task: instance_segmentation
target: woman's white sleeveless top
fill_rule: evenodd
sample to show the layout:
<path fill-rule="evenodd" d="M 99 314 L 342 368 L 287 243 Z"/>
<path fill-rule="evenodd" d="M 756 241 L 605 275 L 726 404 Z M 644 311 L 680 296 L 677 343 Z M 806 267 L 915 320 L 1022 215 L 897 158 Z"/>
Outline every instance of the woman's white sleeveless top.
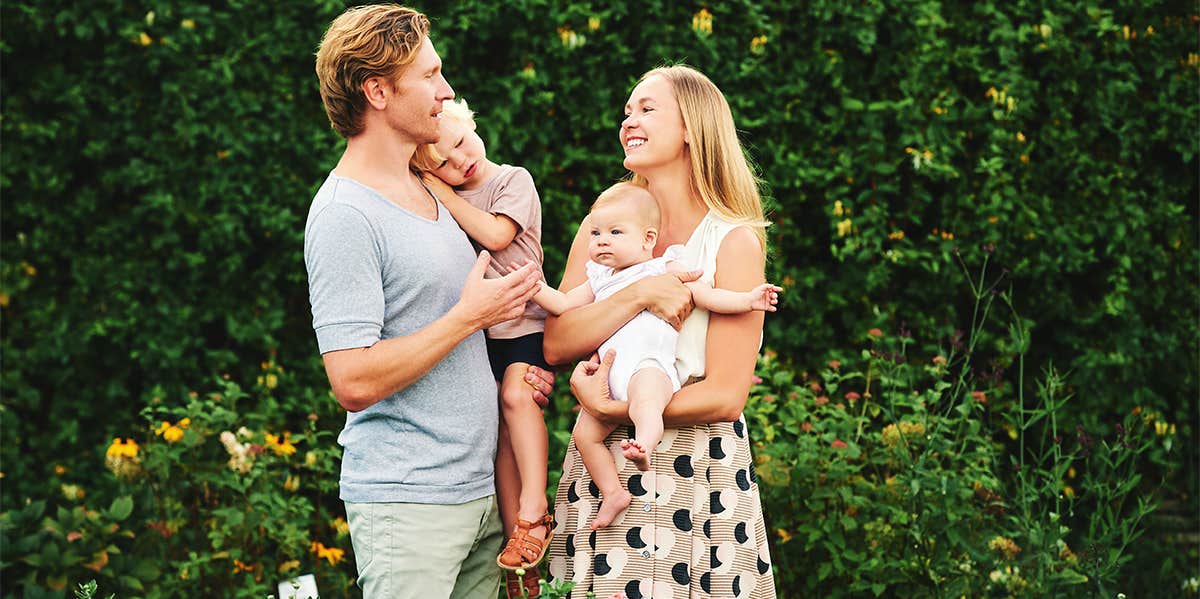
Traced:
<path fill-rule="evenodd" d="M 691 269 L 703 269 L 703 274 L 699 280 L 708 284 L 713 285 L 716 269 L 717 255 L 724 237 L 731 231 L 741 225 L 724 220 L 716 213 L 710 210 L 695 229 L 685 246 L 681 262 Z M 705 373 L 706 339 L 709 320 L 709 311 L 696 307 L 683 323 L 676 346 L 676 369 L 681 383 L 685 384 L 690 379 L 703 377 Z"/>

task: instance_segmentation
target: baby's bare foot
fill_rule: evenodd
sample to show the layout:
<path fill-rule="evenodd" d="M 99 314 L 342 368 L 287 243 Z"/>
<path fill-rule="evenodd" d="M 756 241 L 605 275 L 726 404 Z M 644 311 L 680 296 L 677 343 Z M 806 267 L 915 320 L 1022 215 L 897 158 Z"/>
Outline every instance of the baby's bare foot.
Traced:
<path fill-rule="evenodd" d="M 605 495 L 598 511 L 590 526 L 590 530 L 595 530 L 605 527 L 611 523 L 616 516 L 629 506 L 632 496 L 626 489 L 620 489 L 619 491 Z"/>
<path fill-rule="evenodd" d="M 627 440 L 622 442 L 623 455 L 627 459 L 633 462 L 640 471 L 646 471 L 650 469 L 650 457 L 651 451 L 646 448 L 643 444 L 636 440 Z"/>

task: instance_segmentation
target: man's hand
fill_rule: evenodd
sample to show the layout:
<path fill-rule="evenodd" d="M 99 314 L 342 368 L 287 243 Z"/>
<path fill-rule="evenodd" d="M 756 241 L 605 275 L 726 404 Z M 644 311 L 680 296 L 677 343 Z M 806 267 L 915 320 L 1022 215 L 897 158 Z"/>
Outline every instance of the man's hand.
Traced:
<path fill-rule="evenodd" d="M 578 363 L 570 379 L 570 386 L 573 393 L 582 408 L 602 422 L 608 422 L 607 415 L 615 403 L 623 403 L 612 401 L 609 385 L 609 374 L 615 358 L 615 351 L 609 349 L 601 361 L 595 354 L 588 360 Z"/>
<path fill-rule="evenodd" d="M 490 252 L 482 251 L 468 276 L 458 302 L 452 310 L 476 329 L 485 329 L 494 325 L 519 317 L 524 311 L 526 303 L 539 291 L 540 272 L 533 263 L 528 263 L 502 277 L 494 279 L 485 279 L 484 274 L 491 260 Z"/>
<path fill-rule="evenodd" d="M 532 389 L 532 400 L 541 408 L 546 408 L 549 403 L 549 397 L 553 389 L 555 377 L 554 372 L 543 369 L 536 366 L 530 365 L 527 370 L 524 380 Z"/>
<path fill-rule="evenodd" d="M 669 273 L 644 279 L 634 284 L 637 288 L 642 306 L 678 330 L 694 307 L 690 290 L 683 283 L 695 281 L 702 275 L 700 270 Z"/>

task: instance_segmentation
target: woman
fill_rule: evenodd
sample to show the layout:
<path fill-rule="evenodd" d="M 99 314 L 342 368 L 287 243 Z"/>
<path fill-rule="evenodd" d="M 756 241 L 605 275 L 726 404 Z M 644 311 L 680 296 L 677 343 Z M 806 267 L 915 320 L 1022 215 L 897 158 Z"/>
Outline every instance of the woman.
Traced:
<path fill-rule="evenodd" d="M 622 591 L 629 597 L 775 597 L 765 529 L 742 411 L 750 389 L 761 337 L 763 312 L 723 315 L 691 310 L 690 296 L 677 277 L 666 275 L 637 283 L 609 298 L 546 321 L 545 355 L 552 364 L 586 357 L 623 324 L 645 308 L 681 327 L 675 367 L 689 383 L 675 394 L 663 414 L 668 430 L 655 456 L 652 470 L 642 473 L 624 459 L 618 445 L 630 436 L 629 426 L 621 426 L 608 438 L 623 482 L 634 496 L 631 506 L 605 529 L 590 531 L 587 524 L 599 505 L 599 492 L 588 477 L 573 442 L 568 448 L 557 494 L 550 571 L 555 579 L 577 581 L 579 590 L 606 597 Z M 703 270 L 701 278 L 723 288 L 745 292 L 764 282 L 765 223 L 755 177 L 737 139 L 730 110 L 721 92 L 702 74 L 683 65 L 649 70 L 630 94 L 620 132 L 625 167 L 633 173 L 631 181 L 647 187 L 660 205 L 661 223 L 655 255 L 676 244 L 686 244 L 688 261 Z M 629 424 L 627 405 L 608 398 L 607 375 L 611 355 L 581 363 L 572 377 L 572 388 L 583 408 L 606 423 Z M 587 220 L 572 245 L 561 289 L 571 289 L 586 279 Z"/>

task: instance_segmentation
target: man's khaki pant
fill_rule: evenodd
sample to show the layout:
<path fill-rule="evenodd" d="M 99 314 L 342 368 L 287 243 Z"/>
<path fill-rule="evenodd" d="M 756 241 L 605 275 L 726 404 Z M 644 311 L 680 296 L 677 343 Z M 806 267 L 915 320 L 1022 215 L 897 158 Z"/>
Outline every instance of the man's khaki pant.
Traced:
<path fill-rule="evenodd" d="M 405 503 L 345 503 L 358 573 L 358 585 L 364 590 L 364 599 L 493 599 L 497 597 L 500 571 L 495 560 L 501 548 L 503 537 L 495 496 L 490 496 L 459 505 L 440 505 Z"/>

